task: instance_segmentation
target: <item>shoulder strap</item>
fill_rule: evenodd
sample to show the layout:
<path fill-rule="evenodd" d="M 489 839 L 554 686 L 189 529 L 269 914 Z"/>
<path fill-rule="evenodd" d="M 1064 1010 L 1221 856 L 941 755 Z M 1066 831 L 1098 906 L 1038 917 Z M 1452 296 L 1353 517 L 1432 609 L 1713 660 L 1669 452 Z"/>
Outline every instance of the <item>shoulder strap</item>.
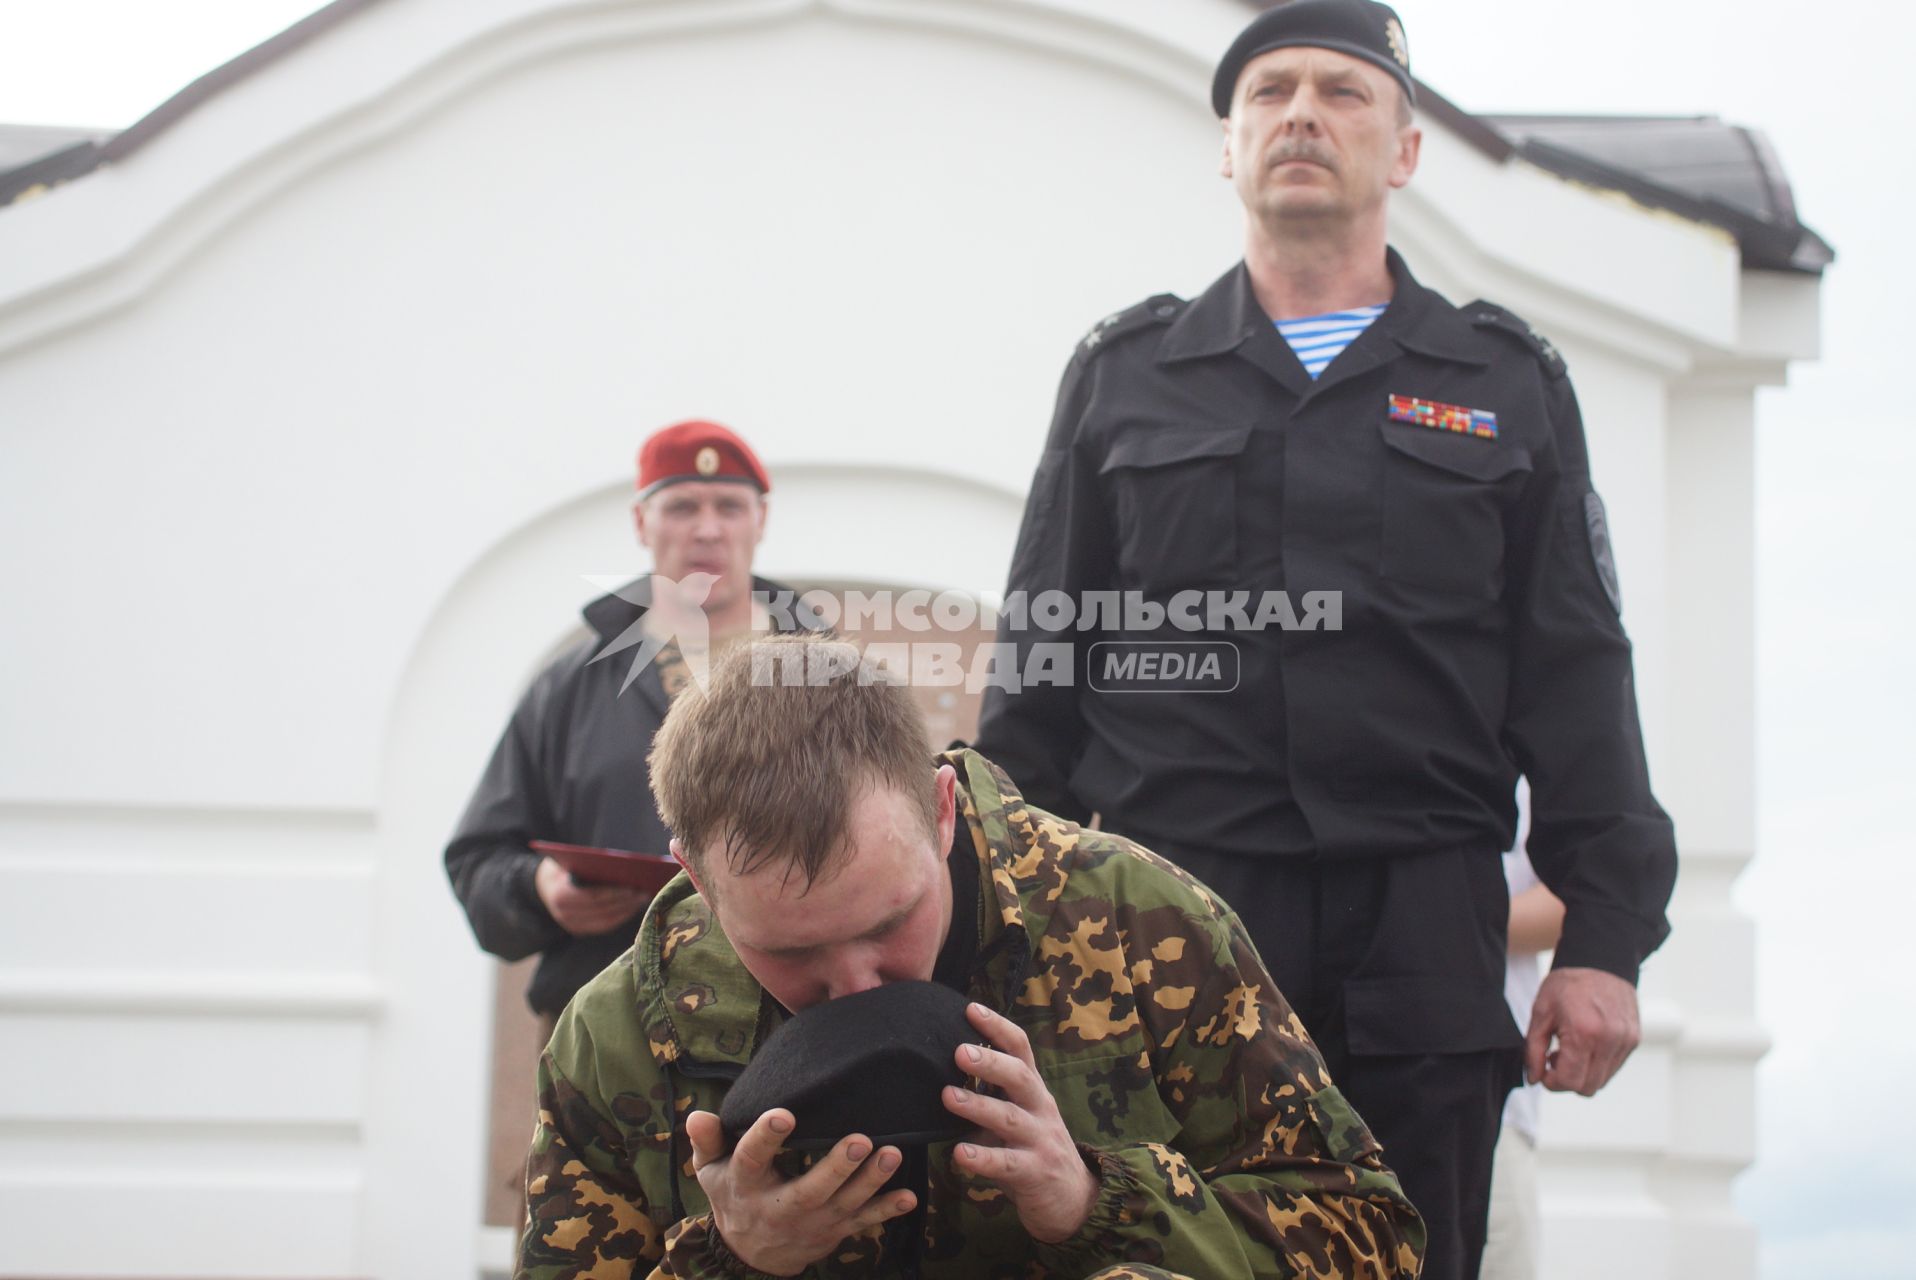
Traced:
<path fill-rule="evenodd" d="M 1531 351 L 1550 377 L 1561 378 L 1567 374 L 1566 364 L 1557 348 L 1519 316 L 1505 308 L 1480 298 L 1461 308 L 1471 323 L 1480 328 L 1493 328 L 1512 335 Z"/>
<path fill-rule="evenodd" d="M 1092 327 L 1079 344 L 1079 353 L 1088 357 L 1096 355 L 1105 347 L 1130 334 L 1169 324 L 1181 314 L 1187 303 L 1176 295 L 1160 294 L 1105 317 Z"/>

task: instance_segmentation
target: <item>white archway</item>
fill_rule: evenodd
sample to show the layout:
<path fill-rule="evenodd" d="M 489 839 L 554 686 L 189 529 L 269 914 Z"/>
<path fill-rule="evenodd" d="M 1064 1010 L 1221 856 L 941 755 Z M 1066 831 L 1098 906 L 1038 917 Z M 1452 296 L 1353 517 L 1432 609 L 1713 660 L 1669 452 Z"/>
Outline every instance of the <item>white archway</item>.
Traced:
<path fill-rule="evenodd" d="M 391 716 L 377 822 L 380 876 L 376 926 L 376 981 L 386 1000 L 372 1040 L 364 1136 L 366 1157 L 358 1256 L 362 1273 L 383 1279 L 473 1276 L 483 1169 L 492 964 L 475 949 L 445 880 L 438 854 L 518 693 L 554 640 L 576 625 L 576 608 L 593 594 L 581 576 L 643 566 L 629 531 L 629 487 L 621 481 L 559 504 L 482 554 L 448 590 L 416 645 Z M 850 565 L 860 578 L 998 590 L 1022 506 L 1020 497 L 943 473 L 808 466 L 774 464 L 776 513 L 767 544 L 781 572 L 813 580 L 846 576 Z M 883 521 L 884 538 L 862 531 L 869 512 Z"/>

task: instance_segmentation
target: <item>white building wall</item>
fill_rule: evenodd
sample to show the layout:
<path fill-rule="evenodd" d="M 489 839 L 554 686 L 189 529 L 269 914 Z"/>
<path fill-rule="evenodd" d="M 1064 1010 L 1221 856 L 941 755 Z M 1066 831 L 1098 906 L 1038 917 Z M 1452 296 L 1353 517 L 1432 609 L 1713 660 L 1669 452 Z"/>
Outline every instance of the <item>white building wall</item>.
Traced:
<path fill-rule="evenodd" d="M 779 575 L 998 589 L 1062 361 L 1092 319 L 1154 291 L 1196 292 L 1234 258 L 1238 223 L 1206 101 L 1210 60 L 1244 18 L 1232 3 L 723 3 L 392 0 L 212 100 L 126 162 L 0 214 L 0 541 L 15 549 L 0 646 L 0 1276 L 470 1277 L 475 1266 L 489 975 L 443 882 L 437 852 L 519 688 L 601 575 L 637 568 L 625 510 L 631 450 L 651 427 L 696 413 L 735 423 L 760 445 L 778 480 L 762 569 Z M 1748 1243 L 1726 1207 L 1727 1179 L 1748 1155 L 1748 930 L 1726 893 L 1749 848 L 1749 772 L 1705 770 L 1748 676 L 1748 599 L 1714 612 L 1697 583 L 1748 580 L 1748 389 L 1801 347 L 1801 291 L 1745 307 L 1724 238 L 1484 157 L 1433 129 L 1424 172 L 1399 204 L 1397 238 L 1421 274 L 1456 297 L 1496 296 L 1552 332 L 1572 361 L 1618 543 L 1659 787 L 1708 869 L 1681 890 L 1679 935 L 1646 976 L 1647 1048 L 1604 1098 L 1550 1109 L 1552 1276 L 1607 1273 L 1626 1245 L 1639 1273 L 1684 1274 L 1711 1231 Z M 140 1209 L 76 1240 L 43 1230 L 91 1186 Z M 1710 390 L 1680 380 L 1710 359 Z"/>

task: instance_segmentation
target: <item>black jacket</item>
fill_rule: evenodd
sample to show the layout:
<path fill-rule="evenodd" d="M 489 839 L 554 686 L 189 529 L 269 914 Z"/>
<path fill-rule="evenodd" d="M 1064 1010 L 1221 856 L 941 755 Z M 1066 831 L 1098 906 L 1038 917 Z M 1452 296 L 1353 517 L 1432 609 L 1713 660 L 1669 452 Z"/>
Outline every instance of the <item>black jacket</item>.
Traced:
<path fill-rule="evenodd" d="M 670 704 L 656 667 L 648 662 L 621 696 L 634 651 L 628 649 L 593 663 L 591 657 L 640 618 L 645 610 L 620 595 L 644 597 L 642 588 L 601 597 L 582 611 L 591 632 L 563 651 L 528 687 L 503 734 L 444 854 L 448 875 L 481 947 L 507 961 L 542 954 L 526 996 L 535 1012 L 557 1014 L 581 986 L 632 945 L 643 912 L 607 934 L 574 938 L 551 918 L 534 888 L 534 872 L 542 857 L 527 846 L 534 839 L 666 854 L 669 837 L 651 794 L 646 755 Z M 788 592 L 781 584 L 755 578 L 755 592 Z"/>
<path fill-rule="evenodd" d="M 1306 592 L 1340 593 L 1341 629 L 1044 631 L 1006 619 L 1001 641 L 1076 643 L 1074 683 L 987 692 L 978 741 L 1039 806 L 1076 818 L 1100 812 L 1107 827 L 1149 843 L 1262 856 L 1379 857 L 1448 847 L 1501 851 L 1515 838 L 1514 781 L 1530 777 L 1534 811 L 1528 850 L 1541 876 L 1570 906 L 1558 963 L 1595 966 L 1634 980 L 1640 960 L 1661 942 L 1676 867 L 1673 829 L 1649 788 L 1619 599 L 1574 393 L 1557 353 L 1508 312 L 1480 302 L 1461 311 L 1417 282 L 1393 251 L 1394 298 L 1385 312 L 1313 382 L 1258 304 L 1241 263 L 1192 303 L 1157 297 L 1094 328 L 1068 366 L 1015 551 L 1008 593 L 1122 591 L 1163 605 L 1181 591 L 1285 592 L 1299 613 Z M 1234 692 L 1100 692 L 1090 687 L 1094 641 L 1230 641 L 1241 665 Z M 1392 418 L 1393 396 L 1495 414 L 1463 432 Z"/>

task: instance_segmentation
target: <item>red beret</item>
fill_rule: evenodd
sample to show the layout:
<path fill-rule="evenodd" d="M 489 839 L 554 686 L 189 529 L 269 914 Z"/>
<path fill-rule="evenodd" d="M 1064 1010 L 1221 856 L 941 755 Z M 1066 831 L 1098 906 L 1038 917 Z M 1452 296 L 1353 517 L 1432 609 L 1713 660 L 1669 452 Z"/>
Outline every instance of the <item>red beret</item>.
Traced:
<path fill-rule="evenodd" d="M 770 491 L 769 477 L 758 457 L 745 441 L 721 424 L 692 419 L 666 427 L 651 435 L 639 449 L 637 485 L 641 499 L 671 484 L 683 481 L 727 481 L 753 484 L 762 494 Z"/>

